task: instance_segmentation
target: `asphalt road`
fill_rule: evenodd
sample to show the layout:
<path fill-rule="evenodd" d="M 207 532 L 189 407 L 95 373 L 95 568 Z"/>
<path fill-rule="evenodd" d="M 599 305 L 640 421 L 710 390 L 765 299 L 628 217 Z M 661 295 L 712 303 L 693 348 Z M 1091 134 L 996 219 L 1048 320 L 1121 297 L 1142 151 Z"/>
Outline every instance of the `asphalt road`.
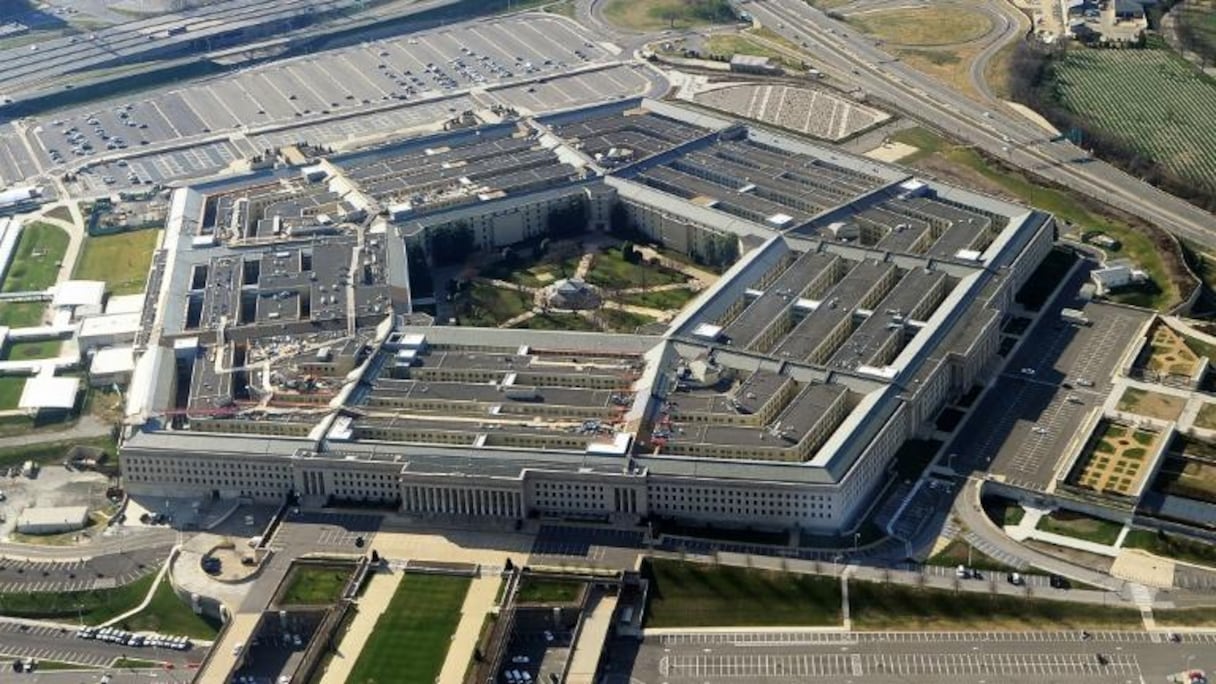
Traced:
<path fill-rule="evenodd" d="M 765 25 L 806 48 L 819 67 L 860 85 L 870 96 L 889 103 L 923 121 L 927 121 L 1012 164 L 1124 210 L 1147 221 L 1208 246 L 1216 246 L 1216 217 L 1092 157 L 1069 142 L 1052 142 L 1039 126 L 1001 107 L 980 104 L 896 60 L 875 45 L 873 41 L 800 0 L 767 0 L 748 4 L 749 11 Z"/>

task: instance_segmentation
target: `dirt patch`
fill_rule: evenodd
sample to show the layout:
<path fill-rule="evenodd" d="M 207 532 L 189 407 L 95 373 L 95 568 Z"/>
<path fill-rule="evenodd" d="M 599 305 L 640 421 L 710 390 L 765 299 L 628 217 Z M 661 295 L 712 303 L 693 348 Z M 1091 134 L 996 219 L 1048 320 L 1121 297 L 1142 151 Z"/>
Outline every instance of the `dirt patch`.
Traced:
<path fill-rule="evenodd" d="M 1182 397 L 1154 392 L 1136 388 L 1128 388 L 1118 402 L 1117 406 L 1119 410 L 1168 421 L 1176 421 L 1181 414 L 1186 404 L 1186 399 Z"/>

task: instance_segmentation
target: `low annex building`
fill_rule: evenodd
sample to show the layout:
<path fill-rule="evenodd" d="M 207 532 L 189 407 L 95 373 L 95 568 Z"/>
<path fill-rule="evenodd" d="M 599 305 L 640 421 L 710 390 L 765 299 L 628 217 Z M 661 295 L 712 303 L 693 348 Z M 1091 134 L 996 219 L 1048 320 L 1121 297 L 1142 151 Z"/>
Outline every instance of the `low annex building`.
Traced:
<path fill-rule="evenodd" d="M 692 522 L 833 532 L 862 517 L 905 440 L 930 433 L 932 417 L 998 362 L 999 325 L 1015 294 L 1053 245 L 1052 216 L 933 181 L 851 154 L 667 104 L 639 99 L 419 138 L 327 159 L 308 175 L 284 168 L 175 191 L 144 314 L 153 317 L 137 340 L 123 455 L 126 488 L 133 493 L 240 497 L 273 502 L 294 491 L 311 501 L 383 502 L 410 513 L 499 517 L 552 516 L 627 522 L 654 516 Z M 459 232 L 478 250 L 495 250 L 550 234 L 550 218 L 580 216 L 588 232 L 607 232 L 614 222 L 693 260 L 728 267 L 657 335 L 441 326 L 414 311 L 409 271 L 426 266 L 437 241 Z M 630 149 L 629 159 L 606 162 L 613 150 Z"/>
<path fill-rule="evenodd" d="M 16 530 L 20 534 L 39 535 L 54 534 L 73 531 L 84 528 L 88 520 L 88 508 L 83 506 L 70 506 L 66 507 L 32 507 L 24 509 L 17 519 Z"/>

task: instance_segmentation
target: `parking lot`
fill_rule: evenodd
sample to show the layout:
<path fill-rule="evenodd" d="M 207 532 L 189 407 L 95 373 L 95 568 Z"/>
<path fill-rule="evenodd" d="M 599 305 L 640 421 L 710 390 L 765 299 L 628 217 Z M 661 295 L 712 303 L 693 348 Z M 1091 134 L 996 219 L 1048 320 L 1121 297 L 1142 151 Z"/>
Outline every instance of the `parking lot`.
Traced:
<path fill-rule="evenodd" d="M 502 102 L 540 111 L 649 92 L 659 79 L 641 66 L 624 66 L 579 26 L 559 17 L 530 15 L 449 27 L 286 60 L 234 72 L 179 89 L 158 91 L 138 101 L 117 100 L 44 116 L 28 124 L 29 145 L 38 157 L 36 166 L 15 132 L 0 137 L 0 177 L 12 182 L 45 171 L 81 170 L 78 190 L 89 193 L 212 175 L 239 157 L 247 157 L 273 146 L 304 141 L 329 146 L 440 123 L 453 114 Z M 485 90 L 511 83 L 534 83 L 497 90 L 491 98 Z M 565 75 L 579 69 L 589 69 L 588 73 Z"/>
<path fill-rule="evenodd" d="M 498 681 L 506 681 L 505 672 L 526 672 L 537 684 L 549 684 L 551 673 L 558 675 L 563 671 L 571 649 L 571 632 L 577 617 L 576 611 L 570 610 L 562 611 L 560 619 L 555 620 L 555 612 L 548 609 L 524 609 L 517 612 L 514 628 Z"/>
<path fill-rule="evenodd" d="M 65 592 L 112 588 L 130 583 L 157 569 L 169 552 L 171 544 L 159 547 L 143 549 L 95 557 L 61 561 L 16 561 L 0 559 L 0 593 L 31 592 Z"/>
<path fill-rule="evenodd" d="M 833 632 L 802 630 L 785 631 L 691 632 L 669 632 L 656 637 L 664 647 L 721 644 L 737 646 L 853 645 L 875 643 L 890 643 L 1007 642 L 1026 643 L 1158 644 L 1167 642 L 1167 637 L 1161 633 L 1140 631 L 1093 631 L 1086 637 L 1077 630 L 1030 632 L 972 631 L 914 632 Z M 1178 636 L 1183 643 L 1204 644 L 1216 644 L 1216 631 L 1183 633 Z"/>
<path fill-rule="evenodd" d="M 969 420 L 960 428 L 947 452 L 958 454 L 952 461 L 956 470 L 986 472 L 1010 484 L 1042 492 L 1056 476 L 1063 455 L 1074 438 L 1085 416 L 1104 400 L 1111 387 L 1110 380 L 1120 360 L 1148 315 L 1136 311 L 1100 303 L 1085 303 L 1074 296 L 1087 274 L 1083 267 L 1065 287 L 1064 293 L 1045 311 L 1025 335 L 1021 346 L 997 381 L 973 412 L 984 420 Z M 1083 308 L 1092 326 L 1067 325 L 1059 319 L 1062 307 Z"/>
<path fill-rule="evenodd" d="M 1180 643 L 1172 643 L 1165 635 L 1140 632 L 1095 632 L 1087 639 L 1076 631 L 1027 632 L 827 632 L 807 630 L 780 632 L 742 630 L 728 633 L 674 633 L 647 636 L 639 648 L 623 639 L 610 642 L 606 682 L 641 684 L 738 681 L 757 682 L 824 681 L 941 682 L 970 677 L 970 681 L 1043 683 L 1072 681 L 1119 682 L 1158 681 L 1189 663 L 1198 669 L 1210 669 L 1216 656 L 1216 633 L 1184 634 Z"/>
<path fill-rule="evenodd" d="M 930 675 L 955 676 L 982 675 L 1004 677 L 1029 675 L 1109 678 L 1129 676 L 1138 678 L 1140 671 L 1135 655 L 1113 654 L 1100 663 L 1095 654 L 945 653 L 941 654 L 871 654 L 769 655 L 765 654 L 672 656 L 658 667 L 660 674 L 673 680 L 714 678 L 754 680 L 775 678 L 840 677 L 866 677 L 877 674 L 925 676 Z"/>
<path fill-rule="evenodd" d="M 201 661 L 206 653 L 206 647 L 196 646 L 187 651 L 155 647 L 136 647 L 76 638 L 74 630 L 43 626 L 29 626 L 7 622 L 0 622 L 0 656 L 8 658 L 31 658 L 42 661 L 68 662 L 96 667 L 103 667 L 122 657 L 170 663 L 176 667 L 188 667 Z"/>
<path fill-rule="evenodd" d="M 602 100 L 644 94 L 650 86 L 650 76 L 642 65 L 608 65 L 598 69 L 557 76 L 526 84 L 512 85 L 492 90 L 491 95 L 502 104 L 513 107 L 523 113 L 540 113 L 551 110 L 572 108 Z"/>
<path fill-rule="evenodd" d="M 37 175 L 38 168 L 21 141 L 20 134 L 5 125 L 0 132 L 0 187 L 18 183 L 24 179 Z"/>
<path fill-rule="evenodd" d="M 543 525 L 540 529 L 532 547 L 529 563 L 536 565 L 561 565 L 569 563 L 571 559 L 579 559 L 589 564 L 610 567 L 632 567 L 632 560 L 642 547 L 643 535 L 641 531 Z"/>

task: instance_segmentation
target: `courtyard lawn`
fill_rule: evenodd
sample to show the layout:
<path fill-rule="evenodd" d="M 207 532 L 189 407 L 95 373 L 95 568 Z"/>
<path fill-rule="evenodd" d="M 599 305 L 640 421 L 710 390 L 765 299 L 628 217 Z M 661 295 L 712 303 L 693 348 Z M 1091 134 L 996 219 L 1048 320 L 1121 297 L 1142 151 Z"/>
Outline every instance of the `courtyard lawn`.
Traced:
<path fill-rule="evenodd" d="M 378 620 L 371 636 L 361 652 L 347 680 L 347 684 L 433 684 L 441 669 L 460 618 L 460 611 L 471 581 L 470 578 L 440 575 L 407 574 L 398 587 L 388 607 Z"/>
<path fill-rule="evenodd" d="M 22 377 L 5 376 L 0 378 L 0 410 L 16 409 L 24 388 L 26 378 Z"/>
<path fill-rule="evenodd" d="M 542 578 L 526 577 L 516 595 L 517 602 L 528 603 L 573 603 L 579 599 L 584 583 Z"/>
<path fill-rule="evenodd" d="M 73 272 L 73 278 L 83 280 L 101 280 L 107 282 L 107 291 L 113 295 L 135 294 L 143 291 L 154 251 L 160 234 L 160 230 L 139 230 L 109 235 L 89 237 L 84 241 L 80 255 Z"/>
<path fill-rule="evenodd" d="M 623 304 L 643 307 L 666 311 L 682 309 L 685 305 L 695 297 L 697 293 L 685 288 L 681 288 L 620 295 L 617 301 Z"/>
<path fill-rule="evenodd" d="M 639 287 L 649 287 L 687 282 L 688 278 L 682 273 L 662 266 L 652 265 L 643 261 L 632 263 L 626 261 L 619 248 L 612 248 L 596 254 L 586 278 L 587 282 L 609 290 Z"/>
<path fill-rule="evenodd" d="M 292 571 L 290 583 L 281 598 L 280 603 L 286 605 L 328 605 L 337 601 L 351 576 L 350 567 L 337 567 L 326 565 L 297 565 Z"/>
<path fill-rule="evenodd" d="M 535 315 L 515 327 L 536 330 L 558 330 L 584 332 L 593 331 L 598 331 L 598 327 L 590 320 L 578 314 L 559 312 L 549 312 Z"/>
<path fill-rule="evenodd" d="M 456 295 L 455 307 L 459 322 L 462 326 L 479 327 L 494 327 L 531 309 L 532 305 L 532 295 L 527 292 L 497 287 L 484 282 L 473 282 L 467 290 Z"/>
<path fill-rule="evenodd" d="M 600 326 L 607 332 L 633 333 L 641 326 L 655 322 L 654 318 L 633 312 L 616 309 L 603 308 L 596 311 L 595 315 Z"/>
<path fill-rule="evenodd" d="M 841 620 L 841 600 L 840 581 L 834 578 L 668 560 L 652 559 L 647 565 L 653 580 L 647 618 L 647 627 L 767 626 L 794 625 L 838 625 Z"/>
<path fill-rule="evenodd" d="M 8 292 L 37 291 L 44 290 L 56 283 L 61 263 L 69 243 L 69 238 L 66 232 L 56 226 L 50 224 L 35 222 L 23 228 L 9 268 L 3 283 L 3 291 Z"/>
<path fill-rule="evenodd" d="M 3 356 L 4 360 L 31 360 L 55 358 L 59 352 L 62 342 L 58 340 L 27 342 L 11 342 L 6 345 Z"/>
<path fill-rule="evenodd" d="M 22 302 L 0 303 L 0 326 L 13 328 L 32 327 L 39 325 L 47 306 L 45 301 L 37 302 Z"/>
<path fill-rule="evenodd" d="M 552 247 L 549 252 L 542 255 L 536 255 L 522 248 L 512 260 L 501 259 L 480 269 L 478 275 L 484 278 L 500 280 L 536 288 L 544 287 L 558 280 L 574 276 L 581 256 L 562 256 L 569 251 Z"/>

